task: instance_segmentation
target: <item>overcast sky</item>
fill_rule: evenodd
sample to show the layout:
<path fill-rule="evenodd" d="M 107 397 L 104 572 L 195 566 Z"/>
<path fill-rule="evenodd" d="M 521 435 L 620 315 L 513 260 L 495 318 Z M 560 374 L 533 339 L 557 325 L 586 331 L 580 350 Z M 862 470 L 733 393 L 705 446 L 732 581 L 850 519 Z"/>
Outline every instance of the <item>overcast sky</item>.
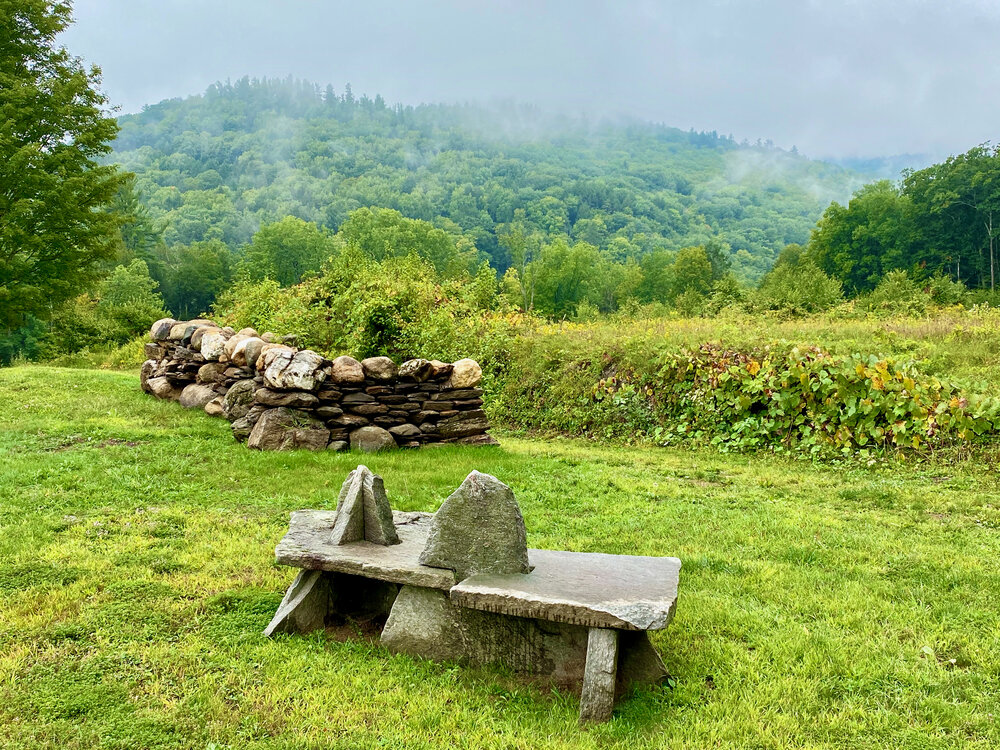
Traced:
<path fill-rule="evenodd" d="M 76 25 L 63 36 L 70 51 L 103 67 L 105 92 L 126 113 L 166 98 L 201 92 L 214 81 L 245 76 L 297 76 L 341 90 L 349 81 L 355 93 L 382 94 L 388 101 L 409 103 L 512 99 L 576 113 L 629 115 L 681 127 L 732 133 L 739 139 L 768 138 L 816 157 L 893 155 L 906 152 L 948 155 L 996 137 L 1000 114 L 1000 0 L 428 0 L 75 0 Z"/>

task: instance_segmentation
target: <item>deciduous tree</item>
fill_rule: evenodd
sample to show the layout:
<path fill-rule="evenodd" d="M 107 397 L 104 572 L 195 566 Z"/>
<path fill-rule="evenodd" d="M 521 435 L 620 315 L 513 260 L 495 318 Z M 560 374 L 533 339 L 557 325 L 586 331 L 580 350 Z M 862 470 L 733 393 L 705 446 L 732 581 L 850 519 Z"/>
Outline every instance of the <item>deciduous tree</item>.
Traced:
<path fill-rule="evenodd" d="M 113 258 L 118 240 L 116 216 L 105 209 L 113 200 L 124 178 L 115 167 L 99 163 L 108 152 L 118 129 L 115 120 L 105 111 L 106 99 L 99 89 L 100 70 L 86 67 L 57 42 L 57 35 L 71 23 L 71 4 L 49 0 L 0 0 L 0 331 L 15 329 L 32 317 L 47 318 L 56 305 L 85 289 L 98 276 L 100 261 Z"/>

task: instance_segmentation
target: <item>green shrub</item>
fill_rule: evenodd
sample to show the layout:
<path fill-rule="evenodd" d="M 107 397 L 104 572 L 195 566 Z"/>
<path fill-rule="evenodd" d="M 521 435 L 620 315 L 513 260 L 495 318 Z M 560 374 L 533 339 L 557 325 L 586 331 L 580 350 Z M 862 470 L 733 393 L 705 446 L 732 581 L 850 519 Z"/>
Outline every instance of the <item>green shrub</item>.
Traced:
<path fill-rule="evenodd" d="M 808 258 L 795 256 L 794 260 L 779 263 L 763 278 L 760 286 L 752 298 L 751 306 L 757 310 L 766 311 L 771 310 L 793 315 L 800 315 L 821 312 L 829 309 L 843 301 L 843 290 L 840 282 L 828 276 Z"/>
<path fill-rule="evenodd" d="M 913 315 L 926 315 L 931 296 L 924 293 L 922 286 L 914 280 L 903 270 L 888 271 L 876 288 L 868 296 L 859 298 L 859 304 L 875 314 Z"/>
<path fill-rule="evenodd" d="M 399 361 L 414 357 L 437 358 L 450 361 L 467 356 L 477 357 L 485 367 L 502 341 L 533 318 L 493 307 L 500 305 L 493 270 L 481 268 L 477 275 L 441 280 L 431 262 L 414 254 L 375 261 L 358 248 L 347 247 L 317 276 L 293 287 L 282 288 L 274 281 L 242 282 L 221 296 L 214 309 L 217 321 L 239 328 L 250 326 L 261 332 L 296 333 L 300 345 L 333 356 L 348 354 L 360 358 L 385 354 Z"/>
<path fill-rule="evenodd" d="M 926 289 L 932 301 L 936 304 L 942 306 L 949 306 L 968 303 L 969 298 L 969 291 L 961 281 L 954 281 L 948 276 L 942 273 L 936 273 L 926 283 Z"/>

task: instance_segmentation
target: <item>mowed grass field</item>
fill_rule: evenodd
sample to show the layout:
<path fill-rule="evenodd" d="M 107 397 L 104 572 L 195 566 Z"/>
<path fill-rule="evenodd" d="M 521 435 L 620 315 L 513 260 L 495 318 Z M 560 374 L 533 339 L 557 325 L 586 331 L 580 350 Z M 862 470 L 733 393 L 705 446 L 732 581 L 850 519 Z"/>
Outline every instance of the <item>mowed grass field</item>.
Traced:
<path fill-rule="evenodd" d="M 1000 743 L 1000 488 L 996 474 L 974 463 L 835 467 L 772 457 L 532 439 L 500 434 L 502 448 L 451 448 L 380 455 L 256 453 L 232 442 L 226 422 L 143 395 L 135 374 L 33 367 L 0 370 L 0 747 L 7 748 L 710 748 L 996 748 Z M 539 689 L 500 671 L 468 669 L 392 655 L 372 641 L 339 642 L 322 634 L 265 639 L 261 634 L 296 571 L 273 565 L 273 550 L 295 508 L 333 508 L 341 481 L 359 461 L 383 475 L 393 506 L 405 510 L 434 510 L 473 468 L 496 475 L 515 490 L 526 520 L 531 547 L 681 557 L 683 564 L 678 611 L 671 628 L 652 637 L 674 679 L 672 685 L 641 691 L 622 704 L 611 723 L 580 730 L 576 697 Z"/>

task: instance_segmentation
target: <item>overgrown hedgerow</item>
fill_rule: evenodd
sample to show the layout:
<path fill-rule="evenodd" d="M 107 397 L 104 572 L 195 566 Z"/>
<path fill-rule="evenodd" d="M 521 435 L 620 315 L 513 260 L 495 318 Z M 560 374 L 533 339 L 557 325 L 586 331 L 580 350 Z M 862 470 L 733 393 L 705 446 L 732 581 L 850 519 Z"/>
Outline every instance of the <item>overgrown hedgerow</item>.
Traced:
<path fill-rule="evenodd" d="M 920 449 L 953 446 L 996 435 L 1000 424 L 1000 401 L 923 373 L 916 366 L 873 355 L 836 356 L 820 348 L 782 345 L 736 349 L 708 343 L 695 348 L 649 346 L 644 358 L 636 357 L 635 342 L 620 342 L 584 353 L 556 347 L 543 354 L 536 345 L 526 341 L 514 350 L 519 356 L 498 379 L 499 391 L 492 406 L 496 415 L 516 426 L 604 437 L 652 440 L 666 445 L 690 440 L 712 444 L 723 450 L 763 449 L 821 454 L 866 454 L 873 449 Z"/>

